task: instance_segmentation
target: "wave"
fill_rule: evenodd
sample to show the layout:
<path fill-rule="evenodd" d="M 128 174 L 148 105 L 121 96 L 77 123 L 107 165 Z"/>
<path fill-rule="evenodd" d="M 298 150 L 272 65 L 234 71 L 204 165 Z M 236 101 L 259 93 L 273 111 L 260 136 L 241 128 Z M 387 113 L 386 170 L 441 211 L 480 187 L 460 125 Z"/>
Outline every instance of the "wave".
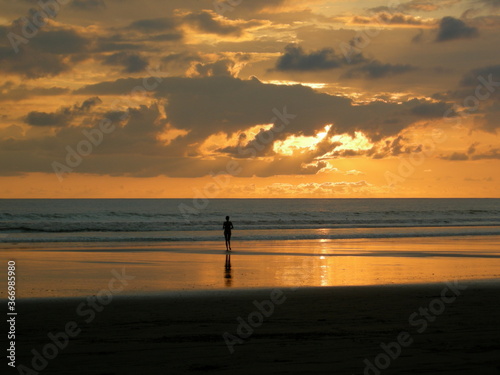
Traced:
<path fill-rule="evenodd" d="M 339 233 L 310 233 L 304 232 L 280 234 L 281 233 L 264 233 L 267 231 L 262 231 L 258 233 L 247 234 L 243 233 L 233 237 L 233 241 L 276 241 L 299 240 L 333 240 L 366 239 L 416 238 L 452 237 L 475 236 L 500 236 L 500 227 L 486 227 L 482 228 L 474 227 L 470 228 L 454 227 L 452 231 L 447 228 L 430 228 L 426 227 L 427 230 L 420 230 L 416 228 L 413 230 L 402 231 L 368 232 L 364 231 L 356 232 L 351 231 Z M 101 233 L 92 232 L 85 236 L 75 235 L 68 236 L 63 234 L 58 236 L 51 235 L 47 236 L 21 236 L 13 234 L 0 236 L 0 243 L 28 243 L 69 242 L 221 242 L 221 234 L 218 230 L 216 233 L 201 235 L 187 235 L 177 232 L 176 235 L 161 235 L 151 236 L 144 232 L 130 233 L 126 236 L 104 235 Z M 438 230 L 428 230 L 430 229 L 440 229 Z"/>
<path fill-rule="evenodd" d="M 238 221 L 236 229 L 242 230 L 293 230 L 316 229 L 352 229 L 375 228 L 420 228 L 425 227 L 442 228 L 459 226 L 464 227 L 491 227 L 500 225 L 498 219 L 485 218 L 477 220 L 464 219 L 444 220 L 440 219 L 432 220 L 383 220 L 377 219 L 345 220 L 341 221 L 333 220 L 311 220 L 307 221 L 299 220 L 277 221 L 260 220 L 254 221 Z M 106 233 L 119 232 L 157 232 L 210 231 L 223 226 L 218 222 L 195 223 L 191 225 L 187 225 L 178 221 L 172 222 L 108 222 L 32 222 L 28 223 L 8 222 L 0 222 L 0 234 L 23 233 L 67 233 L 100 232 Z"/>

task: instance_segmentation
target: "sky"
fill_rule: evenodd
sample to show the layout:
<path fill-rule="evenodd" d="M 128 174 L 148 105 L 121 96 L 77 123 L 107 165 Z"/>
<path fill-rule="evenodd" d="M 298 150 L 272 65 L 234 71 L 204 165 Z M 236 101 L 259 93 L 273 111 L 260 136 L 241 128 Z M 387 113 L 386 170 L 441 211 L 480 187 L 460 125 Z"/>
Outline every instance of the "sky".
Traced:
<path fill-rule="evenodd" d="M 0 0 L 0 198 L 192 198 L 201 202 L 207 198 L 299 198 L 499 197 L 500 121 L 500 0 L 365 0 L 337 1 L 257 0 Z"/>

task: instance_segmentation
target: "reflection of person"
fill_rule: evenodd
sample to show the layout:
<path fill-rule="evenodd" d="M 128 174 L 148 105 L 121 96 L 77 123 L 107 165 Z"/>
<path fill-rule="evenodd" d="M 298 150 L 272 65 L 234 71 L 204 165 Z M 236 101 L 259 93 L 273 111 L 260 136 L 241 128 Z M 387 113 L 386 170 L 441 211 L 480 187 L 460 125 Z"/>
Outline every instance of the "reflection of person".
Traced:
<path fill-rule="evenodd" d="M 224 273 L 225 283 L 226 287 L 231 287 L 232 280 L 231 271 L 231 256 L 230 252 L 227 252 L 226 255 L 225 265 L 225 269 Z"/>
<path fill-rule="evenodd" d="M 226 247 L 226 251 L 230 251 L 231 249 L 230 243 L 231 235 L 231 230 L 233 229 L 233 225 L 232 222 L 229 221 L 229 216 L 226 216 L 226 220 L 223 224 L 224 234 Z"/>

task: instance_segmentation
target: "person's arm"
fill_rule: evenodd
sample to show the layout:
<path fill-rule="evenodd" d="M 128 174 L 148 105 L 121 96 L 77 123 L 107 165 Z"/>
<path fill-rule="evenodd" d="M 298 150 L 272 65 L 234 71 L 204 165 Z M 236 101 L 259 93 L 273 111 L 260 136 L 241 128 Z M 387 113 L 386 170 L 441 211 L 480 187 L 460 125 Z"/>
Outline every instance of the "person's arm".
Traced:
<path fill-rule="evenodd" d="M 230 226 L 230 228 L 233 229 L 234 227 L 231 221 Z"/>

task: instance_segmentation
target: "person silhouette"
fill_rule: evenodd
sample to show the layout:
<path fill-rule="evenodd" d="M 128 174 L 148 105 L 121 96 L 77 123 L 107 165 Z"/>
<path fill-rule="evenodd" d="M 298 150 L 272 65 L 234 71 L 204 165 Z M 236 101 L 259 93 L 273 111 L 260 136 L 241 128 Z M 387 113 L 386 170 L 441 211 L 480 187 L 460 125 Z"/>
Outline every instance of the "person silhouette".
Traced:
<path fill-rule="evenodd" d="M 230 241 L 231 237 L 231 230 L 234 228 L 232 223 L 233 222 L 229 221 L 229 216 L 226 216 L 226 220 L 223 224 L 224 236 L 225 237 L 226 251 L 230 251 L 231 249 Z"/>

